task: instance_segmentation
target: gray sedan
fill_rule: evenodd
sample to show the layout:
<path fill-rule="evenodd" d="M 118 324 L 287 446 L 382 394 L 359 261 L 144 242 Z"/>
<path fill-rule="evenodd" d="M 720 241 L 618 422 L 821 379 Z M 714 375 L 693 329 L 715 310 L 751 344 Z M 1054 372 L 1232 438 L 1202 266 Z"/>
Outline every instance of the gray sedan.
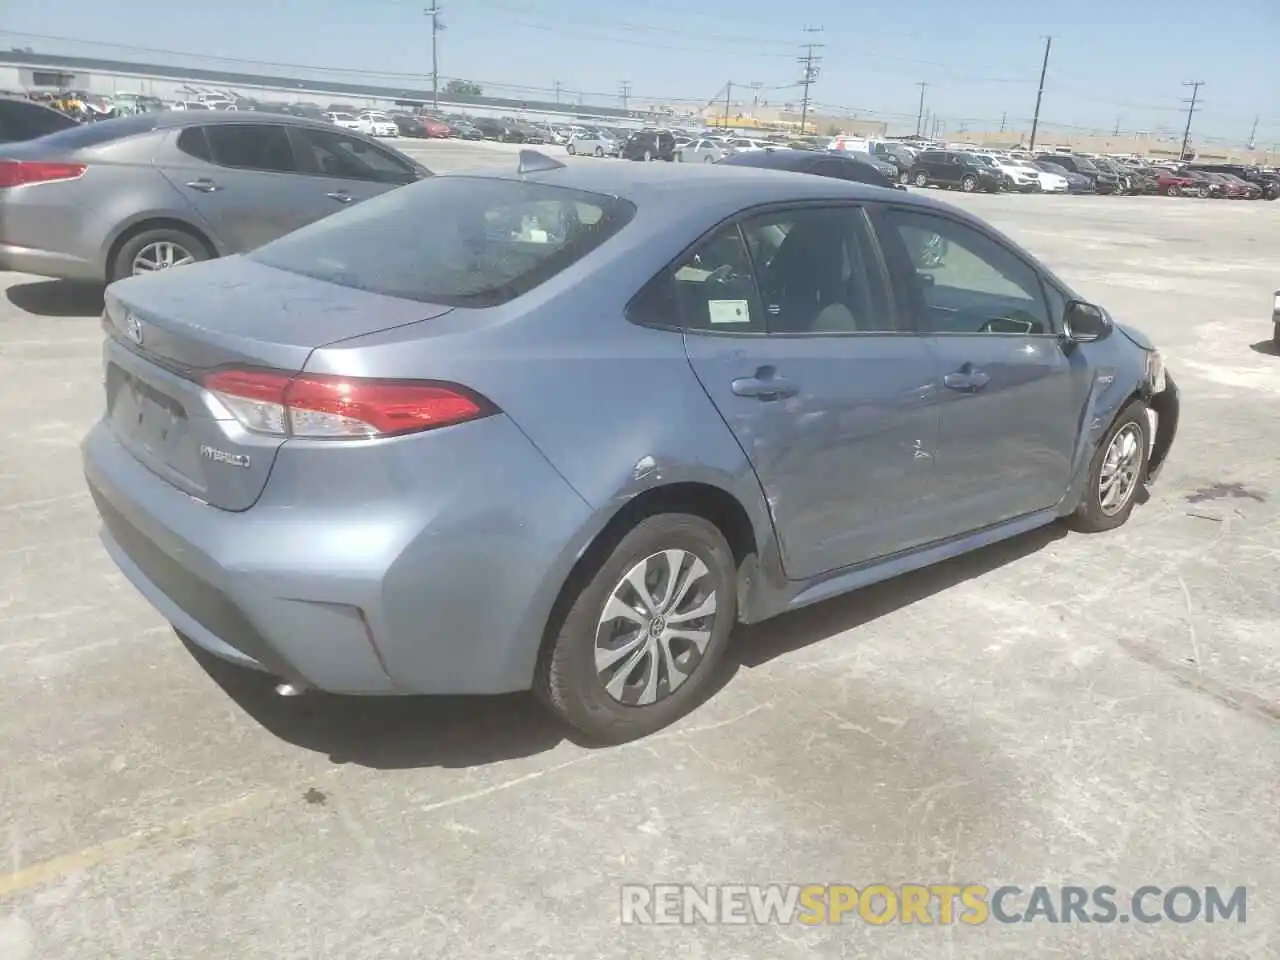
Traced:
<path fill-rule="evenodd" d="M 1152 343 L 1076 293 L 1029 253 L 973 216 L 925 197 L 818 176 L 722 165 L 564 165 L 528 150 L 510 170 L 437 176 L 239 256 L 109 286 L 106 299 L 105 414 L 83 443 L 84 466 L 110 555 L 136 587 L 190 641 L 222 658 L 276 675 L 282 695 L 314 690 L 371 695 L 535 691 L 553 711 L 592 738 L 618 741 L 657 730 L 693 708 L 712 688 L 732 630 L 1059 520 L 1096 532 L 1122 525 L 1165 459 L 1177 429 L 1178 393 Z"/>
<path fill-rule="evenodd" d="M 0 147 L 0 268 L 66 279 L 102 282 L 246 251 L 360 201 L 431 175 L 414 161 L 358 133 L 303 118 L 215 111 L 147 113 L 76 127 L 24 143 Z"/>

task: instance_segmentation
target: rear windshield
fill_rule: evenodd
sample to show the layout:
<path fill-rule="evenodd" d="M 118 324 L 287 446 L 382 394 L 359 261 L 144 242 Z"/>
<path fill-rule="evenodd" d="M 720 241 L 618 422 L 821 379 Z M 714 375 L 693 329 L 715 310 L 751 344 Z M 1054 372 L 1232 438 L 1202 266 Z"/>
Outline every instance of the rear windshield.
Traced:
<path fill-rule="evenodd" d="M 461 307 L 486 307 L 504 303 L 527 292 L 574 264 L 624 227 L 636 211 L 630 203 L 612 197 L 529 182 L 448 175 L 392 191 L 278 239 L 248 255 L 257 262 L 311 278 L 387 296 Z"/>
<path fill-rule="evenodd" d="M 41 141 L 43 145 L 60 149 L 73 150 L 97 146 L 127 137 L 149 132 L 155 129 L 158 121 L 155 114 L 140 114 L 127 117 L 77 125 L 46 136 Z"/>

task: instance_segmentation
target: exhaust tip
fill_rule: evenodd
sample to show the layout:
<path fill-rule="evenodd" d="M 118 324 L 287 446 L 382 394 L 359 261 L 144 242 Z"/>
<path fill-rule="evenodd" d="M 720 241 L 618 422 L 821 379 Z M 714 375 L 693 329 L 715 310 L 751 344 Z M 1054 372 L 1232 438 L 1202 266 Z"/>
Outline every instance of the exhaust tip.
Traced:
<path fill-rule="evenodd" d="M 275 692 L 278 696 L 285 697 L 296 697 L 301 695 L 306 692 L 307 688 L 299 684 L 286 682 L 278 684 L 275 688 Z"/>

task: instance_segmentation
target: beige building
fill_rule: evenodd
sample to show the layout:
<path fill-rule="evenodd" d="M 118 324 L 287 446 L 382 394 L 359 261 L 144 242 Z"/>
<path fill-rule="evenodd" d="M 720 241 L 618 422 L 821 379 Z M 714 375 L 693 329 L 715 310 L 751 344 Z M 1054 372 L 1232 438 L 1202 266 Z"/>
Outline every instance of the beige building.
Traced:
<path fill-rule="evenodd" d="M 753 106 L 731 105 L 727 111 L 724 105 L 710 105 L 702 111 L 702 120 L 709 125 L 745 129 L 775 130 L 800 133 L 801 111 L 784 107 Z M 841 133 L 873 137 L 884 136 L 887 131 L 887 123 L 883 121 L 851 119 L 815 113 L 809 113 L 805 118 L 805 133 L 811 135 L 834 136 Z"/>

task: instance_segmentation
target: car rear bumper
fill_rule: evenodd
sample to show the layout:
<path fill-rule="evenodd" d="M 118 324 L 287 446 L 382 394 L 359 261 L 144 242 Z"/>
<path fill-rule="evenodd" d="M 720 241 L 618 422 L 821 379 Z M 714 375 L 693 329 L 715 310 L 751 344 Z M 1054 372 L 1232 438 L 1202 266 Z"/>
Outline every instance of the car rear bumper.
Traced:
<path fill-rule="evenodd" d="M 75 281 L 102 282 L 104 277 L 100 266 L 81 257 L 54 251 L 22 246 L 0 241 L 0 270 L 4 270 Z"/>
<path fill-rule="evenodd" d="M 147 469 L 118 443 L 105 424 L 96 425 L 81 444 L 86 481 L 103 521 L 102 539 L 109 556 L 146 599 L 183 634 L 215 656 L 315 689 L 344 694 L 486 694 L 528 689 L 549 610 L 575 556 L 567 546 L 588 523 L 589 509 L 508 418 L 497 416 L 430 434 L 359 445 L 365 449 L 282 449 L 263 497 L 252 509 L 239 513 L 220 510 L 188 496 Z M 475 463 L 483 469 L 461 470 L 459 463 Z"/>

